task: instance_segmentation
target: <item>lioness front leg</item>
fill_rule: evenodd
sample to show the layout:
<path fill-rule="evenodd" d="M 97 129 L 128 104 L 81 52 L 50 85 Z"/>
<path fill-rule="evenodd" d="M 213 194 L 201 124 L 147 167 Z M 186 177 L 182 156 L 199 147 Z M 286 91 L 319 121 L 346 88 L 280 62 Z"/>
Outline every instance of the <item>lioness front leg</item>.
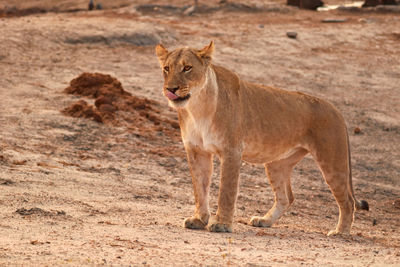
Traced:
<path fill-rule="evenodd" d="M 241 154 L 236 151 L 232 151 L 221 156 L 221 169 L 220 184 L 218 200 L 218 209 L 216 213 L 216 216 L 211 219 L 207 226 L 207 230 L 214 232 L 232 232 L 232 226 L 238 189 L 239 174 L 239 170 L 241 165 Z"/>
<path fill-rule="evenodd" d="M 193 188 L 194 189 L 195 205 L 195 211 L 193 216 L 185 219 L 184 223 L 184 227 L 192 229 L 204 229 L 208 222 L 210 216 L 209 209 L 209 205 L 208 198 L 209 194 L 210 180 L 212 173 L 213 166 L 212 163 L 212 154 L 202 151 L 192 147 L 188 146 L 186 148 L 190 170 L 191 171 Z"/>

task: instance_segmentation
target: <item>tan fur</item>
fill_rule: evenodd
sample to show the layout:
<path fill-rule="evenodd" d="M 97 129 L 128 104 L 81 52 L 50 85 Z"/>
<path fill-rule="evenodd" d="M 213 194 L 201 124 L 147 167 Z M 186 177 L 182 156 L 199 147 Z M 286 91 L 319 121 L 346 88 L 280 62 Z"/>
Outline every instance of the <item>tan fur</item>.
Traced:
<path fill-rule="evenodd" d="M 156 46 L 156 53 L 163 69 L 164 79 L 163 93 L 167 96 L 173 87 L 176 95 L 187 100 L 169 100 L 169 104 L 177 110 L 180 123 L 182 138 L 187 154 L 193 182 L 195 202 L 195 214 L 184 221 L 184 227 L 195 229 L 206 228 L 211 231 L 222 232 L 231 232 L 238 188 L 239 172 L 242 160 L 252 163 L 263 163 L 267 174 L 275 195 L 274 206 L 262 217 L 253 217 L 250 221 L 251 226 L 268 227 L 281 217 L 294 200 L 290 183 L 290 176 L 294 166 L 309 152 L 318 164 L 338 204 L 340 213 L 336 229 L 332 230 L 329 234 L 349 233 L 353 219 L 354 206 L 360 207 L 353 194 L 351 183 L 347 130 L 344 119 L 332 105 L 325 101 L 308 95 L 255 84 L 241 80 L 236 74 L 222 67 L 212 65 L 211 61 L 214 45 L 212 41 L 209 45 L 200 50 L 189 48 L 181 48 L 170 52 L 161 45 Z M 208 204 L 209 190 L 213 155 L 217 155 L 221 162 L 221 173 L 217 213 L 211 220 Z"/>

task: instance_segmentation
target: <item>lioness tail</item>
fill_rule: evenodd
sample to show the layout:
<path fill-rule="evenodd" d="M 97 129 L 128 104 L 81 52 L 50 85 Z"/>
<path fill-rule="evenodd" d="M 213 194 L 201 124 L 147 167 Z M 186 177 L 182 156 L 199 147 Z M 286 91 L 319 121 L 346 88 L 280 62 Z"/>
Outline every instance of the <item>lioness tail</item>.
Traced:
<path fill-rule="evenodd" d="M 354 201 L 356 210 L 365 210 L 369 211 L 369 206 L 368 202 L 364 200 L 358 201 L 356 200 L 353 188 L 352 181 L 352 174 L 351 159 L 350 146 L 348 134 L 347 133 L 348 152 L 349 170 L 349 181 L 348 179 L 349 184 L 350 194 Z"/>

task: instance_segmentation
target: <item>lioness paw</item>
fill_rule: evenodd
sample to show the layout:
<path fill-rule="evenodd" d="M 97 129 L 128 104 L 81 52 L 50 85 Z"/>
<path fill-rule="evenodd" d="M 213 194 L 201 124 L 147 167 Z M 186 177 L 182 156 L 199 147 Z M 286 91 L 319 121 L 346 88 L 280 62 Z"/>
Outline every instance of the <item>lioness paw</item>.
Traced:
<path fill-rule="evenodd" d="M 218 223 L 215 223 L 207 225 L 207 229 L 211 232 L 227 232 L 231 233 L 232 231 L 232 227 L 226 224 Z"/>
<path fill-rule="evenodd" d="M 206 223 L 205 223 L 201 220 L 195 217 L 190 217 L 184 220 L 184 226 L 185 228 L 194 229 L 204 229 L 206 227 Z"/>
<path fill-rule="evenodd" d="M 335 229 L 336 230 L 332 230 L 328 232 L 327 236 L 343 236 L 350 235 L 350 231 L 339 231 Z"/>
<path fill-rule="evenodd" d="M 250 225 L 257 227 L 270 227 L 273 223 L 272 221 L 263 217 L 255 216 L 253 217 L 252 217 L 250 221 Z"/>
<path fill-rule="evenodd" d="M 231 233 L 232 232 L 232 228 L 231 224 L 222 223 L 218 222 L 215 218 L 211 220 L 207 226 L 207 230 L 211 232 L 227 232 Z"/>

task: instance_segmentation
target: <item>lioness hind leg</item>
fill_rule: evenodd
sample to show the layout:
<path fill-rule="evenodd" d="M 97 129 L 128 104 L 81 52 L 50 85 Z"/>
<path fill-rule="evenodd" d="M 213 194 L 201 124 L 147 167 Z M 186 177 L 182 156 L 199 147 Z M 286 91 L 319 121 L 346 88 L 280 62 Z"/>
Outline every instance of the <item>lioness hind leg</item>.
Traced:
<path fill-rule="evenodd" d="M 339 208 L 339 219 L 336 228 L 328 233 L 328 235 L 349 234 L 353 220 L 354 212 L 354 201 L 350 193 L 351 192 L 349 183 L 350 169 L 348 157 L 347 143 L 339 139 L 335 141 L 336 146 L 335 153 L 329 152 L 321 148 L 316 153 L 312 153 L 322 172 L 323 176 L 331 191 L 336 201 Z"/>
<path fill-rule="evenodd" d="M 342 234 L 349 234 L 353 220 L 354 212 L 354 201 L 349 193 L 348 184 L 348 175 L 343 173 L 329 174 L 324 173 L 324 177 L 328 184 L 334 196 L 339 207 L 339 219 L 336 228 L 328 233 L 328 236 Z"/>
<path fill-rule="evenodd" d="M 331 190 L 339 207 L 339 219 L 336 228 L 333 230 L 329 231 L 328 236 L 342 234 L 349 234 L 353 220 L 354 212 L 354 201 L 349 193 L 348 182 L 348 174 L 342 172 L 332 173 L 327 172 L 323 170 L 323 175 Z"/>
<path fill-rule="evenodd" d="M 266 172 L 270 183 L 275 195 L 275 199 L 273 207 L 262 217 L 256 216 L 252 217 L 249 224 L 258 227 L 269 227 L 281 217 L 284 212 L 288 209 L 294 200 L 293 194 L 291 189 L 290 178 L 292 171 L 294 167 L 308 152 L 304 149 L 300 149 L 287 158 L 281 160 L 266 164 L 265 165 Z"/>

